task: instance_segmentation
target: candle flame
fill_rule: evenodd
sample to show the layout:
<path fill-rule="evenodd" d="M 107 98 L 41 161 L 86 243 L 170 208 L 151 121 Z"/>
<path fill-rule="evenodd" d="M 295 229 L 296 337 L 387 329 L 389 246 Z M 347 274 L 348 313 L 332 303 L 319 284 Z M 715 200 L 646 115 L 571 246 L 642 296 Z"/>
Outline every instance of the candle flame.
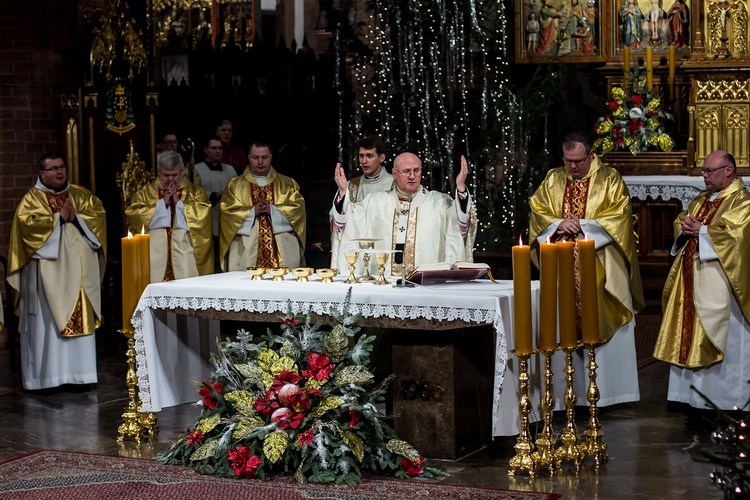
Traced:
<path fill-rule="evenodd" d="M 587 241 L 588 241 L 588 233 L 585 233 L 584 236 L 584 240 Z"/>
<path fill-rule="evenodd" d="M 521 235 L 519 235 L 519 246 L 522 246 L 520 247 L 524 246 L 523 244 Z"/>
<path fill-rule="evenodd" d="M 551 244 L 550 237 L 548 236 L 546 241 L 547 245 L 550 245 Z"/>
<path fill-rule="evenodd" d="M 128 239 L 132 239 L 133 237 L 133 235 L 131 231 L 129 230 L 128 229 L 128 233 L 127 237 Z"/>
<path fill-rule="evenodd" d="M 145 226 L 142 226 L 142 228 L 141 235 L 145 235 Z"/>

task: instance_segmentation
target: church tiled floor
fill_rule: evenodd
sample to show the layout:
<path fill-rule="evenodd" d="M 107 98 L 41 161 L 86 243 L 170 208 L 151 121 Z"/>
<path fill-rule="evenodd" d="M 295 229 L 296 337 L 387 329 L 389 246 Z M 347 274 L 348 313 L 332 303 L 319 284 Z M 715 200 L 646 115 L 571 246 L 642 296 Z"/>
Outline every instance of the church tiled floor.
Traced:
<path fill-rule="evenodd" d="M 682 413 L 668 411 L 665 399 L 668 368 L 660 362 L 640 370 L 641 402 L 602 409 L 600 416 L 610 460 L 595 473 L 591 459 L 587 459 L 577 476 L 569 465 L 552 478 L 543 471 L 533 480 L 524 475 L 508 477 L 508 461 L 514 454 L 515 438 L 498 438 L 487 448 L 457 461 L 440 461 L 434 462 L 451 474 L 443 482 L 476 486 L 554 492 L 568 499 L 692 499 L 723 498 L 723 493 L 712 485 L 708 477 L 714 466 L 696 461 L 698 448 L 708 445 L 710 431 L 686 427 Z M 188 404 L 166 409 L 158 414 L 159 435 L 153 443 L 118 445 L 115 438 L 127 397 L 125 383 L 124 340 L 98 333 L 99 361 L 99 382 L 96 388 L 82 392 L 64 389 L 39 393 L 23 391 L 19 372 L 10 373 L 7 350 L 0 348 L 0 429 L 0 461 L 41 449 L 51 449 L 148 458 L 167 448 L 179 432 L 194 421 L 196 410 Z M 579 433 L 585 428 L 587 412 L 582 407 L 578 411 Z M 556 431 L 563 426 L 564 415 L 558 411 L 555 418 Z"/>

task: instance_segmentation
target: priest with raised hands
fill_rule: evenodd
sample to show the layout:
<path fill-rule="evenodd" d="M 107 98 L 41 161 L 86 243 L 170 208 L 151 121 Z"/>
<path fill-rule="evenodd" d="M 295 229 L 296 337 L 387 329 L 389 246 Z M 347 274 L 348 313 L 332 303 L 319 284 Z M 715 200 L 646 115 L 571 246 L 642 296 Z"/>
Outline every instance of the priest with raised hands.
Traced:
<path fill-rule="evenodd" d="M 269 144 L 257 142 L 251 146 L 248 157 L 249 163 L 243 174 L 231 180 L 220 201 L 220 248 L 221 270 L 226 271 L 243 271 L 252 266 L 271 268 L 294 268 L 304 264 L 304 254 L 306 231 L 306 219 L 305 202 L 297 182 L 277 172 L 272 165 L 272 154 Z"/>
<path fill-rule="evenodd" d="M 183 160 L 177 152 L 169 151 L 158 154 L 157 162 L 157 179 L 140 190 L 133 196 L 130 206 L 125 210 L 129 226 L 133 232 L 140 232 L 144 227 L 150 236 L 150 274 L 152 283 L 163 282 L 213 273 L 212 210 L 204 189 L 190 182 L 186 176 Z"/>
<path fill-rule="evenodd" d="M 35 185 L 22 199 L 17 209 L 11 230 L 8 274 L 7 278 L 14 290 L 14 299 L 19 310 L 23 388 L 30 390 L 46 389 L 66 384 L 95 384 L 97 380 L 96 349 L 94 332 L 101 324 L 101 286 L 106 260 L 106 217 L 101 201 L 89 191 L 68 181 L 64 160 L 55 153 L 46 153 L 39 161 L 39 176 Z"/>
<path fill-rule="evenodd" d="M 394 159 L 393 174 L 396 186 L 390 190 L 371 193 L 362 200 L 350 204 L 346 203 L 348 181 L 342 168 L 338 165 L 335 172 L 335 180 L 339 189 L 333 212 L 336 230 L 341 231 L 341 241 L 337 259 L 339 270 L 347 269 L 345 253 L 358 247 L 356 240 L 364 238 L 375 239 L 374 248 L 392 252 L 392 257 L 386 268 L 386 275 L 401 276 L 403 266 L 407 275 L 420 265 L 473 260 L 472 250 L 476 233 L 476 218 L 471 198 L 466 186 L 468 164 L 465 158 L 461 156 L 461 167 L 456 179 L 456 200 L 446 194 L 429 190 L 421 185 L 422 161 L 413 153 L 402 153 Z M 377 273 L 377 265 L 374 258 L 370 260 L 371 274 Z"/>
<path fill-rule="evenodd" d="M 598 405 L 603 406 L 640 400 L 634 336 L 634 314 L 645 306 L 638 262 L 630 197 L 627 187 L 618 171 L 604 165 L 601 160 L 592 150 L 590 139 L 582 133 L 572 133 L 565 137 L 562 144 L 563 166 L 550 170 L 530 200 L 531 217 L 529 238 L 532 260 L 539 265 L 539 245 L 547 241 L 594 239 L 596 251 L 596 274 L 600 338 L 603 345 L 597 348 L 596 354 L 599 367 L 597 381 L 601 396 Z M 576 392 L 579 405 L 586 405 L 586 391 L 588 381 L 583 350 L 579 350 L 574 357 Z M 579 338 L 581 334 L 581 313 L 580 276 L 576 266 L 576 310 Z M 557 399 L 561 403 L 564 384 L 555 385 Z M 553 364 L 563 358 L 555 356 Z"/>

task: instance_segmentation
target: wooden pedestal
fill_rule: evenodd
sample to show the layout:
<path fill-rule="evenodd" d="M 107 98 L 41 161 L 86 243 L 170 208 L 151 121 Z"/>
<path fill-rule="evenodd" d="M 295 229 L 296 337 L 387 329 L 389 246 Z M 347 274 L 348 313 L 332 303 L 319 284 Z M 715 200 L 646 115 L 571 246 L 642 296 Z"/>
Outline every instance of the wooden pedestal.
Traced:
<path fill-rule="evenodd" d="M 494 332 L 491 325 L 447 331 L 424 331 L 404 330 L 392 331 L 392 366 L 396 379 L 393 386 L 393 400 L 394 428 L 401 438 L 409 442 L 425 457 L 454 460 L 486 446 L 491 436 L 491 409 L 494 366 Z"/>

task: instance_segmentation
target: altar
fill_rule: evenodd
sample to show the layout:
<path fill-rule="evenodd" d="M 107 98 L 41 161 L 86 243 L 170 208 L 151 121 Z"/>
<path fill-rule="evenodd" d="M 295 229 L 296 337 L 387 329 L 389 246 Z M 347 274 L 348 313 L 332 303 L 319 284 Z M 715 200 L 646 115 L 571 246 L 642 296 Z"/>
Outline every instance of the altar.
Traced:
<path fill-rule="evenodd" d="M 190 379 L 203 380 L 214 372 L 207 360 L 209 350 L 216 352 L 216 340 L 219 336 L 218 319 L 231 319 L 255 321 L 273 321 L 290 311 L 293 315 L 310 313 L 322 319 L 333 306 L 340 310 L 348 289 L 352 289 L 350 311 L 362 314 L 358 326 L 378 326 L 392 328 L 425 330 L 422 334 L 457 327 L 491 326 L 494 364 L 491 412 L 484 420 L 491 418 L 491 436 L 516 435 L 519 431 L 516 362 L 509 359 L 513 348 L 513 281 L 491 282 L 487 280 L 409 288 L 378 286 L 370 283 L 347 285 L 340 276 L 332 283 L 322 283 L 317 277 L 305 283 L 296 282 L 290 274 L 282 283 L 269 280 L 255 281 L 246 273 L 232 272 L 148 285 L 140 299 L 133 318 L 139 392 L 143 412 L 159 412 L 162 408 L 198 400 Z M 538 318 L 538 282 L 532 282 L 533 317 Z M 193 325 L 178 326 L 181 320 L 194 321 Z M 538 401 L 538 392 L 531 397 Z M 477 328 L 477 336 L 484 330 Z M 234 332 L 221 332 L 225 336 Z"/>

